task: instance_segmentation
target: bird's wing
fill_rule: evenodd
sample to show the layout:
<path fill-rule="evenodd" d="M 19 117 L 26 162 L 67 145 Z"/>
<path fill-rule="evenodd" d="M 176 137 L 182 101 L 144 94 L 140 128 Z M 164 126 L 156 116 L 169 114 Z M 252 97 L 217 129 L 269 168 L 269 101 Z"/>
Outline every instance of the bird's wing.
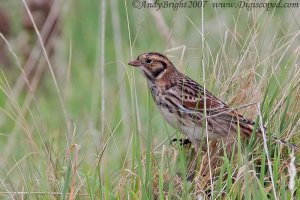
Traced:
<path fill-rule="evenodd" d="M 177 100 L 177 103 L 181 105 L 183 109 L 188 110 L 192 112 L 201 112 L 203 113 L 205 109 L 205 103 L 203 102 L 206 102 L 206 108 L 207 114 L 212 113 L 216 113 L 228 110 L 229 108 L 226 104 L 221 101 L 209 92 L 203 89 L 203 87 L 201 86 L 196 82 L 189 78 L 185 76 L 178 78 L 176 83 L 168 90 L 169 94 Z"/>
<path fill-rule="evenodd" d="M 204 103 L 204 99 L 206 99 L 206 116 L 210 122 L 219 123 L 213 125 L 218 126 L 221 128 L 229 124 L 235 124 L 235 125 L 239 124 L 242 132 L 248 137 L 250 136 L 255 125 L 254 122 L 245 118 L 220 100 L 209 92 L 203 89 L 198 83 L 187 77 L 182 77 L 181 79 L 177 79 L 177 83 L 175 84 L 168 90 L 169 94 L 176 102 L 179 112 L 184 113 L 183 115 L 188 118 L 196 124 L 199 124 L 199 121 L 203 119 L 204 115 L 205 108 Z M 205 98 L 203 97 L 205 92 Z M 228 129 L 227 127 L 223 130 Z M 260 131 L 259 128 L 256 130 Z"/>

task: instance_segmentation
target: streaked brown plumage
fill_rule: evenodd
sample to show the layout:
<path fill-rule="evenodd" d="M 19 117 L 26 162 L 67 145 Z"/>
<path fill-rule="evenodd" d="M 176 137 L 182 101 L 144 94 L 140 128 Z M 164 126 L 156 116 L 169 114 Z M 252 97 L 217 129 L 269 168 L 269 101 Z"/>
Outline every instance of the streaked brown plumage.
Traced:
<path fill-rule="evenodd" d="M 207 126 L 208 133 L 207 134 L 208 139 L 213 139 L 226 138 L 230 136 L 236 138 L 239 125 L 241 137 L 249 138 L 251 135 L 255 126 L 254 122 L 243 117 L 208 91 L 203 89 L 203 87 L 188 77 L 179 72 L 168 58 L 159 53 L 150 52 L 139 55 L 136 60 L 129 62 L 129 65 L 140 68 L 147 80 L 153 98 L 160 111 L 166 120 L 175 128 L 181 131 L 197 146 L 200 140 L 205 136 L 205 132 L 203 124 L 205 123 L 204 116 L 204 111 L 206 110 Z M 206 103 L 206 109 L 204 107 L 204 98 Z M 260 129 L 257 128 L 256 132 L 260 133 Z"/>

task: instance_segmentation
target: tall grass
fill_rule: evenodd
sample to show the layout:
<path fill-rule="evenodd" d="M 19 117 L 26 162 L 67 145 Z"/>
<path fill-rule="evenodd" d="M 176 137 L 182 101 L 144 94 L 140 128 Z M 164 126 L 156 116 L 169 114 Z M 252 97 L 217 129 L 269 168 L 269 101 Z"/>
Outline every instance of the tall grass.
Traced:
<path fill-rule="evenodd" d="M 70 1 L 63 2 L 60 17 L 62 30 L 53 60 L 48 59 L 47 53 L 41 42 L 39 30 L 35 30 L 40 50 L 47 59 L 46 65 L 49 70 L 35 89 L 26 88 L 19 94 L 11 89 L 17 84 L 16 73 L 24 78 L 22 53 L 18 46 L 17 34 L 25 30 L 20 29 L 18 18 L 14 18 L 15 37 L 7 38 L 5 45 L 14 61 L 10 70 L 3 66 L 1 75 L 0 110 L 0 199 L 198 199 L 300 199 L 299 180 L 299 153 L 271 139 L 273 136 L 299 145 L 300 104 L 299 31 L 299 14 L 296 9 L 275 9 L 268 11 L 257 9 L 250 11 L 239 9 L 215 9 L 210 6 L 200 9 L 181 9 L 175 12 L 171 9 L 152 10 L 132 8 L 131 1 L 119 1 L 114 0 L 98 2 Z M 128 61 L 147 51 L 165 52 L 179 69 L 196 80 L 233 107 L 241 107 L 238 112 L 267 126 L 264 139 L 252 138 L 246 142 L 239 138 L 234 156 L 224 150 L 222 140 L 214 145 L 204 139 L 200 146 L 210 150 L 199 152 L 196 156 L 192 149 L 169 145 L 171 139 L 184 137 L 164 121 L 156 108 L 148 91 L 146 82 L 140 73 L 127 65 Z M 5 6 L 9 9 L 26 10 L 26 0 Z M 186 178 L 195 166 L 196 172 L 192 182 Z M 28 95 L 34 100 L 28 101 Z M 58 74 L 63 67 L 63 74 Z"/>

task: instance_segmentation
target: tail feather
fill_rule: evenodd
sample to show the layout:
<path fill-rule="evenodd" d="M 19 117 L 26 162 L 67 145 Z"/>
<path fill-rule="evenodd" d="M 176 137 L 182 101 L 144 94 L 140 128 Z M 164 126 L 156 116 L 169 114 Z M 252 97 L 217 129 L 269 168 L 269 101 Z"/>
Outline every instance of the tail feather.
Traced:
<path fill-rule="evenodd" d="M 241 115 L 236 113 L 233 114 L 236 116 L 234 122 L 237 124 L 239 124 L 241 132 L 249 138 L 251 137 L 252 133 L 256 132 L 257 135 L 261 138 L 263 133 L 262 132 L 261 127 L 263 127 L 265 133 L 266 129 L 267 130 L 265 126 L 264 125 L 256 124 L 254 121 L 247 119 Z M 284 145 L 292 149 L 297 151 L 299 150 L 298 146 L 282 139 L 279 139 L 275 136 L 271 136 L 271 140 Z M 253 130 L 256 129 L 256 131 Z"/>

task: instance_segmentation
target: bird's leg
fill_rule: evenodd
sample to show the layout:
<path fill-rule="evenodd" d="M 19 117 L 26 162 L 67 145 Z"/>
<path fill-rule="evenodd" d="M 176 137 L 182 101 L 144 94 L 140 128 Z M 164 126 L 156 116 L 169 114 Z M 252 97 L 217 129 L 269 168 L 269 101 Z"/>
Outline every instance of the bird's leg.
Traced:
<path fill-rule="evenodd" d="M 197 154 L 200 147 L 199 142 L 200 141 L 194 141 L 192 142 L 190 139 L 186 138 L 181 138 L 179 139 L 175 138 L 171 140 L 170 145 L 173 146 L 178 146 L 182 147 L 186 150 L 188 150 L 191 148 L 193 142 L 194 147 L 190 152 L 191 154 L 187 157 L 189 157 L 189 163 L 187 167 L 188 167 L 187 178 L 188 181 L 192 181 L 194 178 L 197 165 Z"/>
<path fill-rule="evenodd" d="M 198 154 L 198 152 L 200 148 L 200 142 L 197 140 L 193 142 L 194 144 L 194 148 L 195 154 Z"/>
<path fill-rule="evenodd" d="M 192 150 L 190 162 L 188 169 L 187 179 L 188 181 L 192 181 L 194 178 L 196 173 L 197 165 L 197 160 L 200 148 L 200 142 L 199 140 L 195 140 L 193 141 L 194 149 L 195 150 Z"/>
<path fill-rule="evenodd" d="M 179 146 L 185 148 L 185 149 L 189 149 L 191 146 L 192 142 L 187 138 L 181 138 L 179 139 L 175 138 L 171 140 L 170 145 L 171 146 L 177 146 L 175 145 L 179 143 Z"/>

